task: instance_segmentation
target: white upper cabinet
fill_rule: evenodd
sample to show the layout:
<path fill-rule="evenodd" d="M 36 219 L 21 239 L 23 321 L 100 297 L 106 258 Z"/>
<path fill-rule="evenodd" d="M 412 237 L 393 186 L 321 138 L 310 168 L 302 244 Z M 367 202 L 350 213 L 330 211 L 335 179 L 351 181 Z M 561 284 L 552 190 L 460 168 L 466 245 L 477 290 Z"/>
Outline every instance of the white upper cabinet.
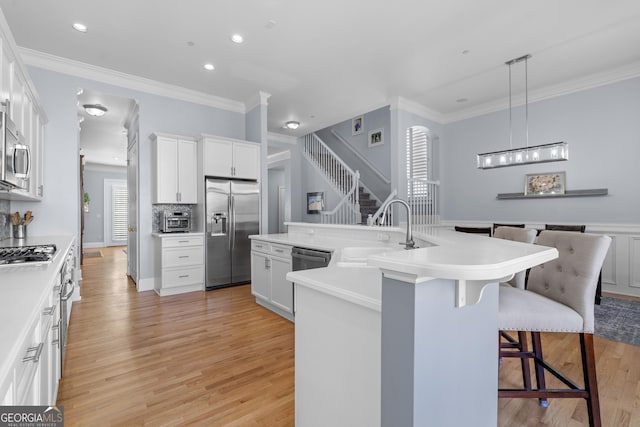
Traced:
<path fill-rule="evenodd" d="M 209 176 L 236 178 L 257 180 L 259 178 L 260 150 L 259 144 L 250 142 L 217 137 L 207 136 L 203 138 L 204 150 L 204 175 Z"/>
<path fill-rule="evenodd" d="M 197 144 L 195 140 L 185 137 L 157 134 L 153 134 L 154 144 L 153 148 L 154 158 L 154 178 L 155 187 L 153 203 L 172 203 L 197 204 Z"/>
<path fill-rule="evenodd" d="M 6 111 L 14 123 L 23 143 L 28 146 L 30 154 L 29 169 L 29 178 L 26 182 L 26 188 L 0 192 L 0 198 L 14 200 L 27 200 L 38 201 L 42 199 L 43 193 L 43 163 L 44 126 L 46 122 L 46 116 L 39 103 L 37 93 L 17 52 L 17 48 L 9 42 L 10 29 L 0 24 L 0 94 L 1 110 Z"/>

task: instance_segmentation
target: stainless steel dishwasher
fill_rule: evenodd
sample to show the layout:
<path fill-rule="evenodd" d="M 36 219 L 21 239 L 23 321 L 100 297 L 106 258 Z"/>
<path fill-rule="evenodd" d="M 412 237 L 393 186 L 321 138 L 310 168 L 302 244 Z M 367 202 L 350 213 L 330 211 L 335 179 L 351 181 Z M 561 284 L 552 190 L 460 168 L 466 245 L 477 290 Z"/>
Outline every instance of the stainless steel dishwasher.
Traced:
<path fill-rule="evenodd" d="M 331 252 L 319 250 L 297 247 L 293 247 L 291 252 L 292 260 L 292 270 L 295 271 L 326 267 L 328 265 L 331 258 Z"/>

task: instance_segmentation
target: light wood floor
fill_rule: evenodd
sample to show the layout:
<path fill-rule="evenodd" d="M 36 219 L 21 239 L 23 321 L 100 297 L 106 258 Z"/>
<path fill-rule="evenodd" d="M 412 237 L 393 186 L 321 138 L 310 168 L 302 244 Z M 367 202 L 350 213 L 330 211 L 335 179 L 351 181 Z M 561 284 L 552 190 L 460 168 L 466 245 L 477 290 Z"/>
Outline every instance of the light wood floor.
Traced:
<path fill-rule="evenodd" d="M 102 249 L 103 258 L 85 258 L 83 269 L 82 300 L 73 306 L 64 378 L 60 386 L 58 404 L 64 405 L 66 426 L 159 426 L 190 425 L 213 426 L 294 426 L 294 393 L 293 324 L 255 304 L 247 286 L 161 298 L 153 292 L 136 293 L 134 284 L 125 277 L 126 257 L 121 248 Z M 611 427 L 640 427 L 640 348 L 595 337 L 599 386 L 604 425 Z M 500 399 L 499 404 L 499 426 L 587 426 L 586 405 L 581 399 L 552 399 L 547 409 L 539 407 L 534 399 Z M 564 371 L 579 373 L 580 363 L 576 340 L 571 335 L 547 334 L 543 338 L 545 353 Z M 520 377 L 518 361 L 505 360 L 500 369 L 500 385 L 516 384 Z"/>

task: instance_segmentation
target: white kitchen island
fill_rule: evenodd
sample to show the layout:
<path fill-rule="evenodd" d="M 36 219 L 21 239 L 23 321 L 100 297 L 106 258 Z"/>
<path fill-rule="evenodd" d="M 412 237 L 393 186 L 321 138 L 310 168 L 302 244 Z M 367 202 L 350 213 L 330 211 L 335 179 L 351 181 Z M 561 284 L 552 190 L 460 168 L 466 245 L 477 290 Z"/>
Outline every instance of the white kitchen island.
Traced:
<path fill-rule="evenodd" d="M 288 273 L 287 279 L 295 283 L 296 426 L 402 427 L 407 426 L 495 426 L 497 422 L 498 354 L 497 342 L 498 284 L 515 273 L 558 257 L 556 249 L 459 233 L 437 227 L 414 230 L 419 249 L 404 250 L 396 243 L 404 241 L 404 230 L 374 227 L 309 226 L 314 239 L 325 232 L 346 234 L 353 227 L 360 235 L 366 230 L 378 237 L 382 231 L 392 237 L 384 242 L 373 240 L 372 248 L 359 241 L 352 247 L 337 247 L 328 268 Z"/>

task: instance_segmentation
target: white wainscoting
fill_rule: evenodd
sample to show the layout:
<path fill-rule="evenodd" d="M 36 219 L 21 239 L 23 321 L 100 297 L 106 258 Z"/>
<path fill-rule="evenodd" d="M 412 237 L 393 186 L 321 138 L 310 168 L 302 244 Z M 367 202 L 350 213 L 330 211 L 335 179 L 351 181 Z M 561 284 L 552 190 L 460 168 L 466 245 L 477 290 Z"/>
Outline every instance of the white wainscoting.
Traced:
<path fill-rule="evenodd" d="M 602 274 L 602 291 L 617 294 L 640 297 L 640 224 L 591 224 L 585 223 L 587 233 L 610 235 L 612 242 L 603 265 Z M 454 225 L 476 227 L 491 227 L 492 223 L 477 221 L 441 221 L 442 225 L 453 228 Z M 526 223 L 527 228 L 544 229 L 544 223 Z M 507 223 L 510 221 L 495 221 L 499 223 Z"/>

